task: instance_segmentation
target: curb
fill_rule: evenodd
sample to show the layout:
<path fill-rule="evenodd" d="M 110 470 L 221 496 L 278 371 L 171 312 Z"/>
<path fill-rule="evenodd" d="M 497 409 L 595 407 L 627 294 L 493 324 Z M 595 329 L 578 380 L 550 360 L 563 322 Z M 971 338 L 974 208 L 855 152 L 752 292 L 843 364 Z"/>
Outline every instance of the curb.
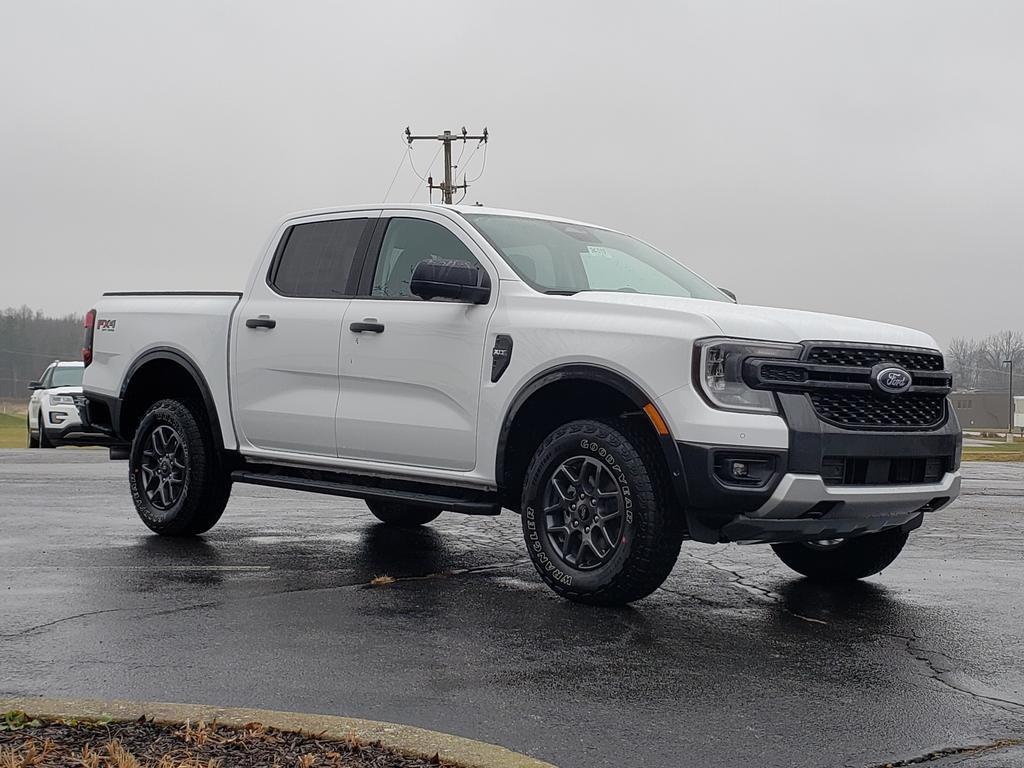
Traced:
<path fill-rule="evenodd" d="M 86 700 L 33 697 L 0 698 L 0 712 L 22 710 L 31 715 L 49 719 L 73 718 L 83 720 L 94 720 L 106 716 L 118 721 L 132 721 L 144 714 L 159 724 L 177 724 L 187 720 L 213 722 L 238 727 L 254 721 L 281 730 L 323 735 L 328 738 L 342 740 L 353 736 L 365 742 L 379 741 L 382 745 L 396 752 L 415 757 L 430 759 L 436 754 L 443 760 L 464 768 L 557 768 L 551 764 L 512 751 L 502 747 L 457 736 L 393 723 L 335 716 L 245 708 L 225 708 L 206 705 L 116 700 Z"/>

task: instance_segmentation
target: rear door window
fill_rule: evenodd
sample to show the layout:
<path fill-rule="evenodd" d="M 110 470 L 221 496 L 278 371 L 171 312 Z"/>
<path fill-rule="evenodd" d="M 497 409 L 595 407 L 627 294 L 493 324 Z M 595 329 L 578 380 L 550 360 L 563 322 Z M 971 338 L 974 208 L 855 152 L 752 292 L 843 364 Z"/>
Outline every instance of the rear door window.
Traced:
<path fill-rule="evenodd" d="M 364 235 L 368 235 L 368 218 L 347 218 L 343 219 L 295 225 L 288 230 L 282 240 L 283 245 L 274 264 L 269 282 L 276 292 L 289 297 L 336 298 L 352 294 L 352 267 L 364 245 Z"/>

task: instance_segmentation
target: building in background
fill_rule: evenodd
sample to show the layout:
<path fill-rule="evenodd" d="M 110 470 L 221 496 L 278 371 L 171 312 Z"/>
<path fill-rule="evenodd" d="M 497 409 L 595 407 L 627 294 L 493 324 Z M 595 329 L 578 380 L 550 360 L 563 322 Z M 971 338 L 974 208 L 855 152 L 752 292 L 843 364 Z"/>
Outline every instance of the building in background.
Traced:
<path fill-rule="evenodd" d="M 981 390 L 959 391 L 950 394 L 950 399 L 963 430 L 980 430 L 1005 432 L 1008 425 L 1009 413 L 1008 391 L 1003 390 Z M 1015 427 L 1024 428 L 1024 397 L 1015 397 Z"/>

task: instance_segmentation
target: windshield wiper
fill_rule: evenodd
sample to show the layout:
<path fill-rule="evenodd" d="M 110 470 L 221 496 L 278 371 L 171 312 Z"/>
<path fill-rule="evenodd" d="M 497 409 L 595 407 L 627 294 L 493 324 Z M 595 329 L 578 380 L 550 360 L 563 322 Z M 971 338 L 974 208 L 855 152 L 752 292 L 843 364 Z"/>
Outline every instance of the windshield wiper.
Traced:
<path fill-rule="evenodd" d="M 552 290 L 547 290 L 543 291 L 544 294 L 549 295 L 554 295 L 569 296 L 574 295 L 579 292 L 579 289 L 575 290 L 569 289 L 556 289 Z"/>

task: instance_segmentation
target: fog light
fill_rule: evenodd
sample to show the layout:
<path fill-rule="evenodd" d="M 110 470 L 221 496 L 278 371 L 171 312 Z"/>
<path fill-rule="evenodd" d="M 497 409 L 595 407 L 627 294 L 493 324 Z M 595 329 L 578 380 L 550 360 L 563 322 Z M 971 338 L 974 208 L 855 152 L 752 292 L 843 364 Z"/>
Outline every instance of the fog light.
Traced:
<path fill-rule="evenodd" d="M 724 484 L 751 487 L 762 487 L 770 481 L 776 471 L 776 457 L 771 455 L 757 454 L 752 454 L 740 456 L 724 454 L 715 455 L 714 468 L 715 474 Z"/>
<path fill-rule="evenodd" d="M 51 423 L 57 424 L 61 424 L 67 418 L 66 414 L 58 412 L 50 412 L 49 416 Z"/>

